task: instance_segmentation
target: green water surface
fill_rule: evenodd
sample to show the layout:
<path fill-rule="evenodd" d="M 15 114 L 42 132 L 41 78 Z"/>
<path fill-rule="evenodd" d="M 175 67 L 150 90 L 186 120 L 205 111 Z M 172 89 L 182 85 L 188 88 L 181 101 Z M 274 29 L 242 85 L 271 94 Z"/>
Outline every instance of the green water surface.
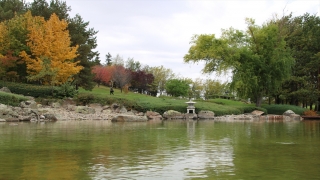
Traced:
<path fill-rule="evenodd" d="M 15 179 L 131 179 L 170 179 L 174 180 L 185 179 L 294 179 L 320 179 L 320 121 L 285 122 L 281 121 L 274 122 L 262 121 L 194 121 L 152 121 L 140 123 L 113 123 L 109 121 L 59 121 L 52 123 L 0 123 L 0 179 L 8 180 Z"/>

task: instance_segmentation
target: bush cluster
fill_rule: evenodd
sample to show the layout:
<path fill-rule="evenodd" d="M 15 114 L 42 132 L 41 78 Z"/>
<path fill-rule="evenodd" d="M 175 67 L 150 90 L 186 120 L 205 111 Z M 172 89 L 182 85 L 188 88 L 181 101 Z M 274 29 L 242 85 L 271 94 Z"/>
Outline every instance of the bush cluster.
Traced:
<path fill-rule="evenodd" d="M 78 92 L 75 87 L 70 83 L 66 83 L 60 86 L 54 86 L 38 85 L 30 84 L 18 83 L 10 82 L 0 81 L 0 88 L 5 87 L 9 88 L 12 93 L 16 94 L 20 94 L 26 96 L 31 96 L 36 98 L 43 97 L 50 97 L 59 98 L 70 97 L 74 97 Z"/>
<path fill-rule="evenodd" d="M 0 101 L 3 105 L 4 104 L 12 106 L 19 106 L 20 102 L 28 100 L 27 99 L 26 97 L 13 94 L 10 93 L 0 92 Z"/>
<path fill-rule="evenodd" d="M 39 97 L 45 97 L 52 96 L 53 91 L 53 87 L 49 86 L 27 84 L 10 82 L 0 81 L 0 88 L 5 87 L 9 88 L 12 93 L 19 94 L 26 96 Z"/>
<path fill-rule="evenodd" d="M 262 107 L 266 109 L 267 109 L 268 114 L 275 114 L 282 115 L 285 111 L 290 110 L 291 110 L 295 113 L 301 115 L 303 115 L 306 110 L 307 112 L 307 109 L 297 106 L 291 105 L 289 105 L 273 104 L 271 105 L 263 105 Z"/>

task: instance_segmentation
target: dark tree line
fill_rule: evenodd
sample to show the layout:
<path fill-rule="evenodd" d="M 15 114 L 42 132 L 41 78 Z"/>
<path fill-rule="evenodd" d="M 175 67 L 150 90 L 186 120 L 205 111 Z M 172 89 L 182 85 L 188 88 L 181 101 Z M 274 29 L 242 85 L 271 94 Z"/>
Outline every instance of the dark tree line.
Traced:
<path fill-rule="evenodd" d="M 298 105 L 302 104 L 304 108 L 308 106 L 312 109 L 313 105 L 317 105 L 320 100 L 320 20 L 319 16 L 307 13 L 301 16 L 295 17 L 291 14 L 280 19 L 280 25 L 285 29 L 286 37 L 286 42 L 292 53 L 292 56 L 295 60 L 295 64 L 292 68 L 292 73 L 291 77 L 284 82 L 281 89 L 275 95 L 275 102 L 279 104 L 280 103 L 286 103 L 294 105 Z M 320 110 L 317 106 L 315 110 Z"/>

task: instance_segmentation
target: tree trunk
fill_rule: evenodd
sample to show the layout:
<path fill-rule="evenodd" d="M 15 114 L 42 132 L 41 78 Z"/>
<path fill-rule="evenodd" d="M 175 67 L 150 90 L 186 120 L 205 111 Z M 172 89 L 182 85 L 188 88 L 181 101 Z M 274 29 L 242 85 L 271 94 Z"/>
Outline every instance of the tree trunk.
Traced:
<path fill-rule="evenodd" d="M 262 101 L 262 96 L 255 98 L 257 99 L 256 102 L 256 107 L 261 107 Z"/>

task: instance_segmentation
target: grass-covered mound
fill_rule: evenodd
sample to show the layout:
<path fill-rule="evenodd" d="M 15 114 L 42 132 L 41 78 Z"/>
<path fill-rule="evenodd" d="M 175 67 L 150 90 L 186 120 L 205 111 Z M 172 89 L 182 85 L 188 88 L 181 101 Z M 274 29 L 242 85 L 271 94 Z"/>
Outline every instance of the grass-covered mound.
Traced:
<path fill-rule="evenodd" d="M 187 99 L 176 98 L 163 96 L 159 97 L 154 97 L 142 94 L 130 92 L 126 93 L 122 92 L 118 89 L 113 89 L 115 90 L 114 95 L 110 95 L 109 89 L 111 88 L 103 86 L 96 87 L 91 91 L 86 91 L 80 88 L 77 98 L 78 103 L 84 104 L 91 103 L 99 103 L 104 105 L 111 104 L 115 102 L 119 103 L 129 108 L 135 109 L 142 112 L 151 111 L 155 111 L 161 113 L 161 114 L 168 110 L 173 110 L 178 111 L 183 113 L 187 111 Z M 202 110 L 206 110 L 214 112 L 216 116 L 220 116 L 225 115 L 249 113 L 255 110 L 263 111 L 267 114 L 277 114 L 281 115 L 284 112 L 289 109 L 293 111 L 298 114 L 302 114 L 306 109 L 297 106 L 283 105 L 277 105 L 278 112 L 275 112 L 272 105 L 266 105 L 260 108 L 257 107 L 253 104 L 249 104 L 239 101 L 230 100 L 226 99 L 213 99 L 211 100 L 195 100 L 196 113 Z"/>
<path fill-rule="evenodd" d="M 28 100 L 29 99 L 24 96 L 10 93 L 9 93 L 1 91 L 0 92 L 0 103 L 3 104 L 13 106 L 19 106 L 20 102 Z"/>

